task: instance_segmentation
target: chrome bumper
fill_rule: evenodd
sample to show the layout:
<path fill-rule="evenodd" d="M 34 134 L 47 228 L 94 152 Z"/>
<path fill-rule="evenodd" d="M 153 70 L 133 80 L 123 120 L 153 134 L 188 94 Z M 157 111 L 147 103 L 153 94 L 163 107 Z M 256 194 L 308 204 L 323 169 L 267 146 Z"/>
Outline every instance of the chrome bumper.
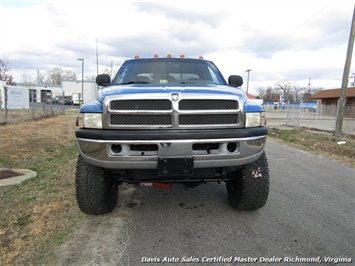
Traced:
<path fill-rule="evenodd" d="M 77 138 L 77 142 L 80 154 L 84 160 L 90 164 L 107 169 L 157 169 L 158 158 L 193 158 L 194 164 L 194 168 L 212 168 L 238 166 L 247 164 L 257 160 L 263 152 L 265 147 L 266 135 L 261 136 L 240 138 L 210 139 L 165 140 L 104 140 Z M 132 149 L 132 147 L 140 147 L 146 145 L 156 147 L 156 149 L 140 151 L 137 149 Z M 213 145 L 213 150 L 194 148 L 199 146 L 209 145 Z M 231 145 L 234 149 L 230 149 L 229 143 L 236 143 Z"/>

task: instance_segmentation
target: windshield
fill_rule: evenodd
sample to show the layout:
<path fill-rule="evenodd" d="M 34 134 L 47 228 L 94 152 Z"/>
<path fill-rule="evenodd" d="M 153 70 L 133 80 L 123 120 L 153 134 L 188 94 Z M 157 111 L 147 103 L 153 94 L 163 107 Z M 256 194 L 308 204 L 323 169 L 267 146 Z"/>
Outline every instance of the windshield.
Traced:
<path fill-rule="evenodd" d="M 130 60 L 125 62 L 118 72 L 112 83 L 116 85 L 129 84 L 159 84 L 163 85 L 172 84 L 225 84 L 225 82 L 215 65 L 208 61 L 183 59 L 152 59 Z"/>

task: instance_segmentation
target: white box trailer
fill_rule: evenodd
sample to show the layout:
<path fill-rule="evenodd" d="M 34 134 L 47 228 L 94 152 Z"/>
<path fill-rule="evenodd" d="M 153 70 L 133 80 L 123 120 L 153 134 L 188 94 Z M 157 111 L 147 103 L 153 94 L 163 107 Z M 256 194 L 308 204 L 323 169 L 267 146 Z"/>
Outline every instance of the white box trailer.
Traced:
<path fill-rule="evenodd" d="M 72 104 L 75 105 L 80 105 L 81 101 L 82 101 L 81 97 L 81 93 L 73 93 L 72 96 Z"/>

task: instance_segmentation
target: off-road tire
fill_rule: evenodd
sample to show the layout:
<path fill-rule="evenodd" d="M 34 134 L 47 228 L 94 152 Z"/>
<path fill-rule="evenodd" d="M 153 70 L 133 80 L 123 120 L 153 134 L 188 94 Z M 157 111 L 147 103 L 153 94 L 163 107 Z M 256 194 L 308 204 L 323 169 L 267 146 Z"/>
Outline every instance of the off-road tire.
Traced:
<path fill-rule="evenodd" d="M 226 182 L 227 193 L 230 203 L 232 207 L 238 210 L 256 210 L 264 206 L 267 200 L 269 191 L 269 172 L 267 160 L 265 153 L 263 153 L 261 157 L 256 161 L 244 166 L 240 169 L 233 173 L 234 175 L 231 179 Z"/>
<path fill-rule="evenodd" d="M 81 211 L 87 214 L 103 214 L 111 212 L 115 208 L 117 200 L 118 190 L 118 186 L 115 182 L 112 174 L 106 171 L 102 168 L 91 165 L 87 163 L 79 156 L 77 161 L 76 178 L 76 196 L 79 207 Z"/>

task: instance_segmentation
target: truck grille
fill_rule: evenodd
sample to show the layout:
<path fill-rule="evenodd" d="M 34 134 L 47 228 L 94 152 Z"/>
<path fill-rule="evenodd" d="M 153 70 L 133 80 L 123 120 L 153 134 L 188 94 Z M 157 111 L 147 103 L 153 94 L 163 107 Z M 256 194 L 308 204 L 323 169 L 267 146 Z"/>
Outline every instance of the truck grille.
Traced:
<path fill-rule="evenodd" d="M 181 100 L 179 103 L 179 110 L 237 110 L 238 108 L 238 102 L 234 100 L 217 100 L 213 99 L 209 100 L 199 99 L 191 99 L 186 100 Z"/>
<path fill-rule="evenodd" d="M 199 115 L 201 114 L 197 115 L 180 115 L 179 118 L 179 124 L 188 126 L 195 125 L 233 125 L 238 124 L 238 114 L 205 114 Z"/>
<path fill-rule="evenodd" d="M 125 96 L 119 99 L 113 97 L 105 102 L 105 112 L 106 116 L 104 124 L 104 128 L 173 128 L 177 129 L 182 128 L 203 128 L 242 127 L 243 121 L 243 117 L 240 109 L 238 100 L 223 96 L 212 96 L 208 99 L 208 95 L 203 95 L 204 99 L 189 98 L 189 95 L 184 95 L 184 98 L 179 101 L 172 101 L 169 94 L 169 99 L 161 99 L 168 95 L 165 94 L 156 96 L 160 99 L 132 99 Z"/>
<path fill-rule="evenodd" d="M 113 110 L 172 110 L 172 102 L 169 100 L 162 100 L 156 99 L 158 100 L 114 100 L 110 102 L 110 109 Z"/>
<path fill-rule="evenodd" d="M 172 124 L 172 116 L 170 115 L 136 115 L 126 114 L 122 115 L 118 114 L 112 114 L 111 117 L 111 125 L 128 126 L 171 126 Z"/>

